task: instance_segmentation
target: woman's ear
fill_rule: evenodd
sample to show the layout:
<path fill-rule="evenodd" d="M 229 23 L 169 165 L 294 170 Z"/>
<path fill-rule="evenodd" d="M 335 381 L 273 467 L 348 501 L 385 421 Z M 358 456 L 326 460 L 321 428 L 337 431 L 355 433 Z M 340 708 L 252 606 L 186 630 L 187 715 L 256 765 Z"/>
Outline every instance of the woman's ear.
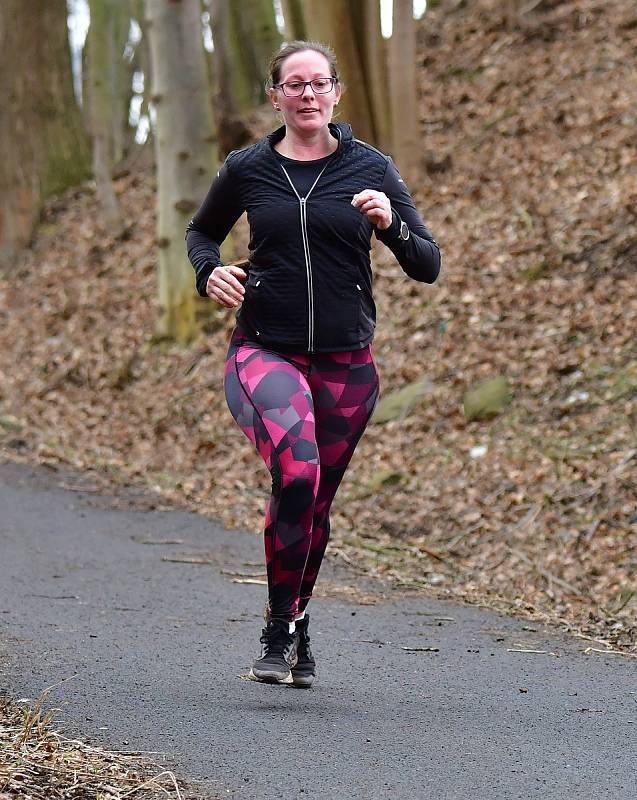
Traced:
<path fill-rule="evenodd" d="M 273 107 L 276 111 L 280 110 L 278 99 L 278 94 L 277 90 L 273 88 L 268 88 L 267 93 L 272 103 Z"/>

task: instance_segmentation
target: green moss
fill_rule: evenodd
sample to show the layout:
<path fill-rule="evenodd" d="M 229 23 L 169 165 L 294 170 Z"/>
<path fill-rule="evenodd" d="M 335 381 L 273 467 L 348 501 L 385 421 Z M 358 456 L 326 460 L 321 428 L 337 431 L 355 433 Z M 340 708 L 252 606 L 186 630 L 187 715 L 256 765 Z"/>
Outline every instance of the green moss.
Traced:
<path fill-rule="evenodd" d="M 522 273 L 525 278 L 530 281 L 535 281 L 545 276 L 548 270 L 548 265 L 546 261 L 540 261 L 530 266 L 526 269 Z"/>
<path fill-rule="evenodd" d="M 506 376 L 497 376 L 481 382 L 465 394 L 463 400 L 463 407 L 465 416 L 468 421 L 491 419 L 499 414 L 511 401 L 511 393 Z"/>
<path fill-rule="evenodd" d="M 71 187 L 77 185 L 90 178 L 91 173 L 89 161 L 88 150 L 74 154 L 50 150 L 46 169 L 43 173 L 41 185 L 41 195 L 43 200 L 55 195 L 59 195 Z"/>
<path fill-rule="evenodd" d="M 433 385 L 428 378 L 424 377 L 384 397 L 379 403 L 372 417 L 372 423 L 380 424 L 395 420 L 402 420 L 421 402 L 425 395 L 431 392 Z"/>

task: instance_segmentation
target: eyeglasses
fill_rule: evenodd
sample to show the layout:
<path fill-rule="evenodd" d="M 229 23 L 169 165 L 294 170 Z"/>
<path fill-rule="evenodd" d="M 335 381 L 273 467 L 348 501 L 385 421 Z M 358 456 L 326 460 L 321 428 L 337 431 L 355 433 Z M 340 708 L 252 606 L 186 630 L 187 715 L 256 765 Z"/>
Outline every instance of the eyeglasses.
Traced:
<path fill-rule="evenodd" d="M 288 97 L 297 97 L 303 94 L 306 86 L 310 86 L 312 90 L 315 94 L 325 94 L 331 92 L 338 79 L 334 77 L 328 78 L 317 78 L 310 81 L 291 81 L 279 84 L 275 84 L 272 88 L 278 88 L 282 90 L 284 95 Z"/>

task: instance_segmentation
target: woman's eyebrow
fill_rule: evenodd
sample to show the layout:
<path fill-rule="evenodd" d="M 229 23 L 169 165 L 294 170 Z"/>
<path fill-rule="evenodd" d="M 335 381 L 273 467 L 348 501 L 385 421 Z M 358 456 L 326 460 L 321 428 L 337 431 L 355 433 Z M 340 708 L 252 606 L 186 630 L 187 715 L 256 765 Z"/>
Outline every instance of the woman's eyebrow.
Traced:
<path fill-rule="evenodd" d="M 280 82 L 286 82 L 292 80 L 301 80 L 299 81 L 305 80 L 298 74 L 294 73 L 288 76 Z M 319 78 L 325 78 L 330 77 L 325 75 L 321 72 L 316 72 L 311 79 L 312 80 Z"/>

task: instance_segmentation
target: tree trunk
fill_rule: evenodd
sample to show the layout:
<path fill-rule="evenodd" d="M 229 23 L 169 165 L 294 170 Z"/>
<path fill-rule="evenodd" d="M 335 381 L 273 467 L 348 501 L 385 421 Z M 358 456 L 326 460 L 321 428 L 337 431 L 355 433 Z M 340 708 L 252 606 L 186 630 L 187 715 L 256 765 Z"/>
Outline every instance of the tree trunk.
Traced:
<path fill-rule="evenodd" d="M 187 343 L 196 334 L 194 276 L 185 252 L 184 235 L 187 223 L 205 195 L 215 168 L 215 158 L 212 110 L 209 100 L 205 60 L 202 40 L 200 0 L 146 0 L 146 17 L 150 44 L 152 75 L 151 101 L 156 111 L 155 147 L 158 183 L 159 305 L 158 336 Z"/>
<path fill-rule="evenodd" d="M 418 114 L 416 76 L 416 36 L 413 12 L 413 0 L 393 0 L 393 30 L 389 46 L 390 80 L 393 156 L 407 184 L 413 183 L 417 179 L 418 156 Z"/>
<path fill-rule="evenodd" d="M 28 244 L 44 200 L 89 177 L 89 146 L 73 90 L 70 52 L 68 40 L 66 1 L 58 0 L 43 3 L 38 0 L 3 0 L 0 4 L 0 96 L 3 100 L 0 121 L 0 260 L 8 265 L 18 250 Z"/>
<path fill-rule="evenodd" d="M 111 165 L 115 165 L 125 157 L 127 148 L 129 128 L 128 121 L 130 102 L 132 73 L 128 62 L 124 59 L 124 54 L 129 38 L 130 26 L 132 14 L 129 3 L 118 0 L 107 0 L 113 16 L 113 35 L 109 42 L 110 46 L 110 83 L 113 100 Z"/>
<path fill-rule="evenodd" d="M 128 108 L 133 95 L 132 88 L 132 80 L 135 72 L 140 72 L 143 77 L 143 92 L 139 109 L 139 116 L 150 119 L 149 103 L 151 80 L 151 66 L 149 41 L 144 5 L 144 0 L 130 0 L 130 17 L 136 21 L 141 30 L 141 39 L 135 48 L 130 68 L 131 92 L 129 96 Z M 131 132 L 131 140 L 135 139 L 136 130 Z M 152 135 L 152 127 L 148 133 L 149 140 Z"/>
<path fill-rule="evenodd" d="M 287 41 L 300 40 L 307 40 L 307 31 L 304 17 L 302 0 L 282 0 L 282 7 L 285 29 L 285 37 Z"/>
<path fill-rule="evenodd" d="M 248 73 L 245 56 L 249 43 L 242 40 L 241 24 L 242 5 L 224 0 L 212 0 L 211 8 L 212 14 L 211 20 L 213 33 L 215 62 L 215 71 L 218 80 L 217 84 L 220 118 L 230 118 L 253 107 L 253 89 Z"/>
<path fill-rule="evenodd" d="M 345 88 L 339 105 L 340 111 L 339 118 L 351 124 L 357 137 L 373 144 L 377 143 L 368 91 L 367 82 L 357 41 L 356 30 L 358 23 L 355 13 L 355 6 L 342 0 L 323 0 L 319 3 L 309 0 L 305 0 L 304 13 L 309 37 L 331 45 L 337 54 Z"/>
<path fill-rule="evenodd" d="M 281 44 L 281 36 L 277 28 L 273 0 L 243 0 L 242 3 L 230 4 L 237 17 L 237 27 L 240 33 L 241 50 L 238 54 L 243 60 L 251 89 L 251 104 L 262 103 L 266 101 L 265 84 L 268 74 L 269 61 Z"/>
<path fill-rule="evenodd" d="M 123 45 L 119 53 L 116 41 L 116 25 L 118 10 L 112 0 L 90 0 L 90 25 L 88 33 L 88 90 L 89 124 L 92 142 L 93 158 L 93 171 L 97 189 L 97 194 L 106 225 L 113 234 L 121 233 L 122 218 L 111 175 L 116 148 L 121 148 L 121 140 L 115 143 L 115 130 L 123 127 L 121 107 L 121 82 L 116 80 L 123 61 Z"/>
<path fill-rule="evenodd" d="M 358 48 L 361 55 L 362 67 L 365 76 L 369 101 L 373 120 L 374 140 L 378 147 L 385 152 L 391 151 L 391 122 L 390 101 L 387 78 L 388 72 L 386 45 L 381 33 L 380 14 L 380 6 L 378 0 L 351 0 L 354 16 L 361 21 L 356 28 Z"/>
<path fill-rule="evenodd" d="M 279 48 L 281 37 L 276 27 L 276 19 L 272 0 L 245 0 L 241 3 L 224 0 L 213 0 L 211 21 L 214 41 L 214 63 L 217 93 L 215 106 L 218 110 L 218 134 L 222 156 L 250 142 L 251 133 L 245 122 L 245 114 L 266 100 L 265 87 L 270 56 Z"/>

